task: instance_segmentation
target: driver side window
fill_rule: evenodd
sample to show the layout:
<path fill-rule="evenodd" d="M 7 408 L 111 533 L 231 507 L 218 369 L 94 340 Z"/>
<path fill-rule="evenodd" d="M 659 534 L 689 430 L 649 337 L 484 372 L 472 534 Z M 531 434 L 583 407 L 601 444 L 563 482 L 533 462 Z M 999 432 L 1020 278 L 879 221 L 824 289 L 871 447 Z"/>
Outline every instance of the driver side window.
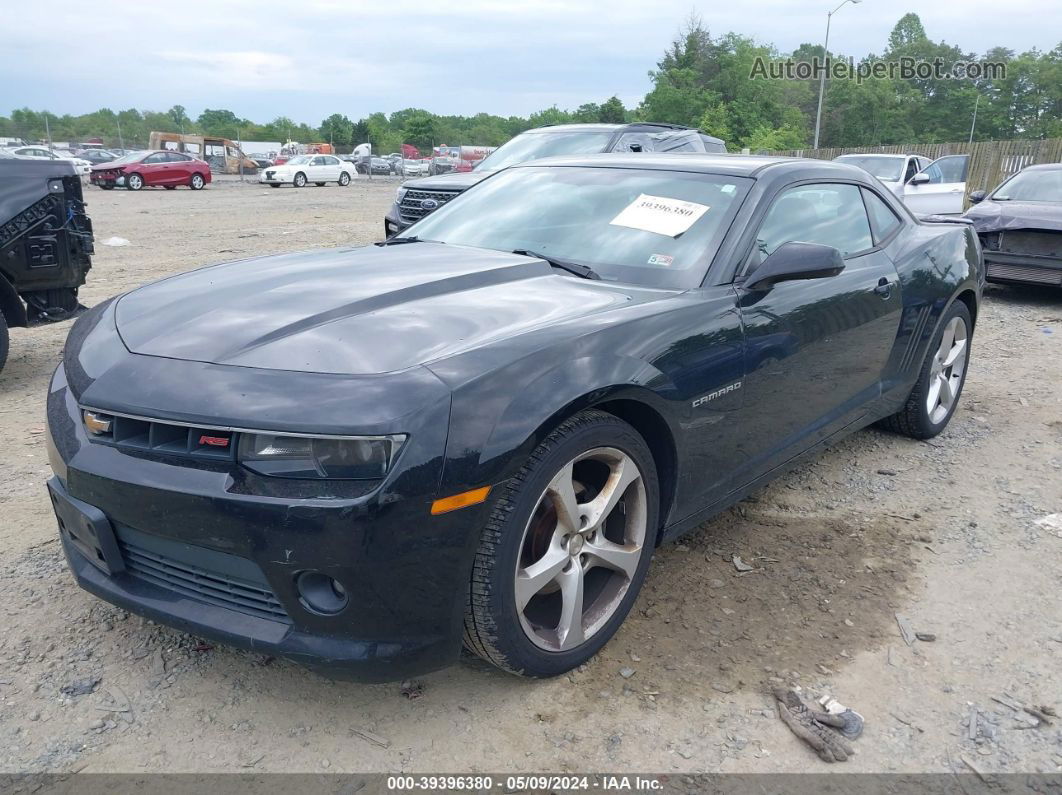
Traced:
<path fill-rule="evenodd" d="M 776 199 L 761 224 L 749 265 L 755 266 L 785 243 L 795 241 L 825 245 L 837 248 L 845 259 L 873 247 L 871 229 L 859 188 L 855 185 L 820 183 L 797 186 L 786 190 Z"/>

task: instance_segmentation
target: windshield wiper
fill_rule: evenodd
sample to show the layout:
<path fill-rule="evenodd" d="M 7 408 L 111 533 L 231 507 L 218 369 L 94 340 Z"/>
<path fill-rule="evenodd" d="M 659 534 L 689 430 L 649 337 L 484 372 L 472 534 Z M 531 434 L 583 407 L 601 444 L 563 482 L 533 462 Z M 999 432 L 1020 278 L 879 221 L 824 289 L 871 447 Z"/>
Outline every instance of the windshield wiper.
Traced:
<path fill-rule="evenodd" d="M 396 236 L 377 243 L 376 246 L 384 246 L 397 244 L 414 243 L 422 242 L 418 236 L 410 236 L 406 237 Z"/>
<path fill-rule="evenodd" d="M 514 254 L 531 257 L 543 260 L 553 267 L 564 270 L 579 277 L 594 280 L 601 280 L 600 275 L 590 267 L 585 265 L 561 260 L 547 256 L 534 251 L 523 249 L 518 249 L 511 252 Z"/>

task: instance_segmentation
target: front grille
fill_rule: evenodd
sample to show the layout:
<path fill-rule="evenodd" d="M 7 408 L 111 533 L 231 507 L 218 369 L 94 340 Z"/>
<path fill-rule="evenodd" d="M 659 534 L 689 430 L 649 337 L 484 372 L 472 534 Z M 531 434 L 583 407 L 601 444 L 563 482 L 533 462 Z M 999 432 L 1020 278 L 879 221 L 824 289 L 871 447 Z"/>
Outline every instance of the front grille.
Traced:
<path fill-rule="evenodd" d="M 421 206 L 422 201 L 433 200 L 441 206 L 454 198 L 460 192 L 454 191 L 422 190 L 408 189 L 399 205 L 399 213 L 403 223 L 410 224 L 425 216 L 434 209 L 426 209 Z"/>
<path fill-rule="evenodd" d="M 1062 269 L 1055 269 L 1041 268 L 995 263 L 989 262 L 987 268 L 987 274 L 989 279 L 1024 282 L 1052 285 L 1062 285 Z"/>
<path fill-rule="evenodd" d="M 999 250 L 1008 253 L 1053 258 L 1062 258 L 1062 232 L 1055 232 L 1036 230 L 1018 229 L 1020 230 L 1006 230 L 1000 234 Z"/>
<path fill-rule="evenodd" d="M 210 550 L 199 549 L 196 555 L 203 558 L 205 566 L 213 562 L 220 568 L 240 566 L 245 572 L 246 578 L 229 573 L 206 568 L 186 560 L 179 560 L 166 553 L 168 546 L 186 557 L 195 548 L 151 536 L 126 528 L 118 528 L 119 548 L 129 575 L 197 601 L 265 619 L 287 623 L 292 621 L 259 571 L 250 561 Z"/>
<path fill-rule="evenodd" d="M 275 171 L 270 170 L 266 170 L 265 175 L 266 179 L 270 179 L 270 180 L 274 178 Z"/>
<path fill-rule="evenodd" d="M 108 433 L 97 434 L 89 432 L 89 437 L 92 441 L 109 445 L 127 452 L 149 453 L 202 460 L 225 461 L 234 460 L 236 436 L 232 431 L 198 427 L 193 427 L 87 410 L 85 412 L 110 421 L 110 429 Z"/>

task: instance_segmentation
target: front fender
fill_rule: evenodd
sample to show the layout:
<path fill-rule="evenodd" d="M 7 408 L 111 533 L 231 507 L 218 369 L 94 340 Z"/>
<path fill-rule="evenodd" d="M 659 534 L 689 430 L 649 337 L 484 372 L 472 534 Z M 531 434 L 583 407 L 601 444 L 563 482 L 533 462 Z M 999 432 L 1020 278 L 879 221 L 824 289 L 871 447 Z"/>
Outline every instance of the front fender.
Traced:
<path fill-rule="evenodd" d="M 442 493 L 456 493 L 481 485 L 499 483 L 514 475 L 537 444 L 562 420 L 584 408 L 610 400 L 627 399 L 647 404 L 667 419 L 669 412 L 662 394 L 675 389 L 667 375 L 645 361 L 626 356 L 596 354 L 540 368 L 525 360 L 463 387 L 454 394 Z"/>

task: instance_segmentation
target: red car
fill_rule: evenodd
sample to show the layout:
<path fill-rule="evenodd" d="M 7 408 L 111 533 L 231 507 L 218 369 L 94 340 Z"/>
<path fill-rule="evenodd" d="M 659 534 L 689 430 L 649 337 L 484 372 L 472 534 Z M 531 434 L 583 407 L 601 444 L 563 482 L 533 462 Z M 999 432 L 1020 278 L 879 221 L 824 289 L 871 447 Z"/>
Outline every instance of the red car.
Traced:
<path fill-rule="evenodd" d="M 90 182 L 108 191 L 119 185 L 135 192 L 146 186 L 161 186 L 171 190 L 180 185 L 186 185 L 195 190 L 199 190 L 212 181 L 208 163 L 182 153 L 161 150 L 136 152 L 110 162 L 94 166 L 90 173 Z"/>

